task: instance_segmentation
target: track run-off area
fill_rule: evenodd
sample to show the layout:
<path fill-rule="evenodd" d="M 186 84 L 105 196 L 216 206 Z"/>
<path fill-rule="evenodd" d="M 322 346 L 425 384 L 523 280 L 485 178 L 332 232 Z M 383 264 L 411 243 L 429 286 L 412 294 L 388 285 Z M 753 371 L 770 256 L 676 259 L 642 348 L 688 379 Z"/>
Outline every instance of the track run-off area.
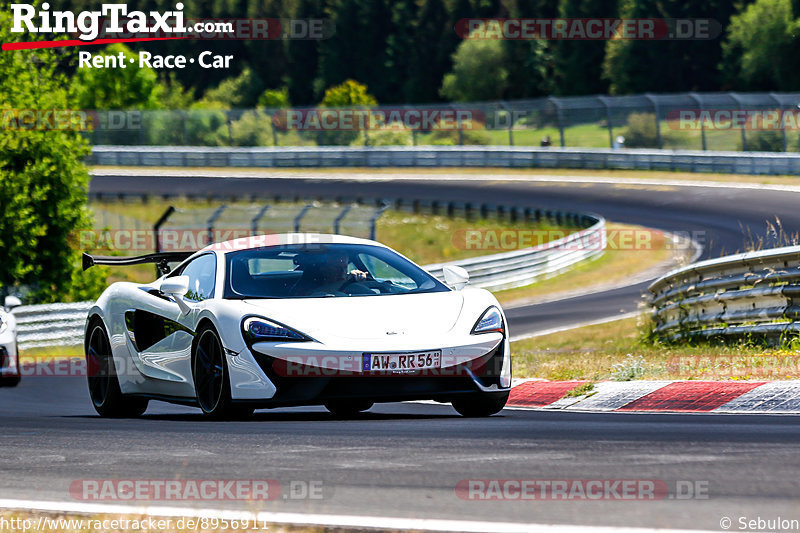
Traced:
<path fill-rule="evenodd" d="M 331 516 L 389 528 L 416 525 L 419 529 L 492 530 L 491 523 L 504 523 L 494 530 L 537 530 L 522 524 L 580 525 L 575 531 L 593 530 L 584 525 L 721 531 L 730 518 L 730 530 L 740 530 L 740 520 L 800 519 L 799 455 L 800 417 L 788 415 L 594 413 L 509 408 L 489 419 L 461 419 L 449 405 L 418 403 L 378 405 L 357 420 L 337 421 L 320 407 L 260 411 L 248 422 L 215 422 L 202 419 L 198 410 L 154 402 L 140 420 L 103 420 L 94 415 L 83 378 L 25 378 L 17 389 L 0 389 L 1 500 L 34 500 L 75 505 L 87 504 L 86 494 L 75 490 L 87 480 L 171 480 L 274 479 L 283 490 L 277 499 L 254 503 L 238 499 L 146 502 L 153 506 L 223 509 Z M 249 176 L 227 170 L 166 172 L 95 169 L 90 192 L 116 194 L 229 195 L 324 197 L 350 196 L 492 203 L 596 213 L 612 221 L 692 235 L 703 247 L 703 259 L 744 249 L 749 234 L 764 237 L 777 216 L 787 232 L 800 229 L 800 188 L 760 185 L 597 178 L 443 173 L 291 172 L 254 172 Z M 510 333 L 515 337 L 636 312 L 647 280 L 632 285 L 559 300 L 507 309 Z M 491 481 L 508 490 L 508 480 L 556 483 L 585 489 L 592 480 L 635 482 L 635 497 L 623 498 L 617 489 L 604 490 L 598 498 L 568 492 L 567 497 L 526 498 L 511 490 L 499 495 L 462 488 L 488 486 Z M 319 487 L 314 496 L 290 492 L 292 487 Z M 138 502 L 105 500 L 90 503 L 142 505 Z M 402 522 L 398 519 L 436 519 L 450 522 Z"/>

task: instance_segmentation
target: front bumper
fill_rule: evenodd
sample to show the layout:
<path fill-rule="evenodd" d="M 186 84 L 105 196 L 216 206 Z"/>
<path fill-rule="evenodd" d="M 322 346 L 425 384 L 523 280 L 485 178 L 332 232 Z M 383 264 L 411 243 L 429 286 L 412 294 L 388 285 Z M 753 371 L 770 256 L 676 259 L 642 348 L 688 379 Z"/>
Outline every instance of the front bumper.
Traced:
<path fill-rule="evenodd" d="M 449 402 L 460 396 L 478 393 L 507 394 L 511 375 L 503 376 L 510 368 L 507 340 L 500 334 L 489 334 L 471 338 L 472 344 L 442 349 L 442 368 L 416 371 L 390 372 L 362 372 L 359 368 L 362 353 L 376 353 L 329 350 L 318 344 L 304 350 L 299 343 L 286 344 L 258 343 L 235 357 L 240 369 L 244 360 L 251 359 L 269 382 L 269 397 L 257 397 L 254 390 L 237 390 L 237 385 L 232 382 L 232 396 L 235 401 L 262 407 L 275 407 L 301 405 L 319 405 L 335 399 L 368 399 L 375 402 L 390 402 L 427 399 Z M 249 380 L 252 385 L 259 380 Z"/>

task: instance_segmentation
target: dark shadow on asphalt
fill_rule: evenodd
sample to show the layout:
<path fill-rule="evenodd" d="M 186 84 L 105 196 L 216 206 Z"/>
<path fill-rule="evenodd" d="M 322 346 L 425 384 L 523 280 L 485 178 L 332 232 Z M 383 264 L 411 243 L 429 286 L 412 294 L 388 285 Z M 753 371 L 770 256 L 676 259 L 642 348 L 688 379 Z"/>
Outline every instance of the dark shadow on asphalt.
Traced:
<path fill-rule="evenodd" d="M 201 414 L 146 414 L 140 418 L 126 419 L 109 419 L 107 420 L 148 421 L 166 421 L 205 422 L 217 424 L 224 423 L 290 422 L 334 421 L 339 422 L 410 420 L 430 420 L 463 419 L 459 414 L 444 414 L 440 415 L 428 414 L 396 413 L 364 413 L 356 417 L 346 419 L 338 418 L 326 412 L 257 412 L 245 419 L 225 420 L 216 420 L 206 417 Z M 70 415 L 61 418 L 102 419 L 97 415 Z"/>

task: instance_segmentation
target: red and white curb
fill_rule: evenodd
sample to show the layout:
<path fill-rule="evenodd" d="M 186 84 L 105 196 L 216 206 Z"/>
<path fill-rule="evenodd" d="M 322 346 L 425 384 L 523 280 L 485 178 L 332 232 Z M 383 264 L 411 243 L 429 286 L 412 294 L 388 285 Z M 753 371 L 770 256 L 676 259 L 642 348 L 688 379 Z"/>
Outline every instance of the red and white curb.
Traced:
<path fill-rule="evenodd" d="M 585 411 L 658 412 L 697 412 L 775 414 L 800 414 L 800 381 L 767 382 L 763 381 L 655 381 L 603 382 L 595 383 L 591 391 L 583 395 L 574 396 L 567 393 L 587 383 L 587 381 L 561 381 L 521 380 L 513 386 L 507 407 Z"/>

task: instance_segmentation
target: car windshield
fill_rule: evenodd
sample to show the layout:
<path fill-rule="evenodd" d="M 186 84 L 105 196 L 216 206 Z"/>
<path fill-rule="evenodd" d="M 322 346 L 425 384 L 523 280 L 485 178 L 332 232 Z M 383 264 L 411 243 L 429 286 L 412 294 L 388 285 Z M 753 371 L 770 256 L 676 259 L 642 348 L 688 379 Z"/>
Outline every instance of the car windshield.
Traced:
<path fill-rule="evenodd" d="M 449 291 L 447 287 L 423 270 L 398 254 L 386 248 L 376 246 L 352 244 L 302 244 L 259 248 L 228 253 L 226 257 L 226 279 L 224 297 L 228 299 L 263 298 L 307 298 L 375 296 Z"/>

